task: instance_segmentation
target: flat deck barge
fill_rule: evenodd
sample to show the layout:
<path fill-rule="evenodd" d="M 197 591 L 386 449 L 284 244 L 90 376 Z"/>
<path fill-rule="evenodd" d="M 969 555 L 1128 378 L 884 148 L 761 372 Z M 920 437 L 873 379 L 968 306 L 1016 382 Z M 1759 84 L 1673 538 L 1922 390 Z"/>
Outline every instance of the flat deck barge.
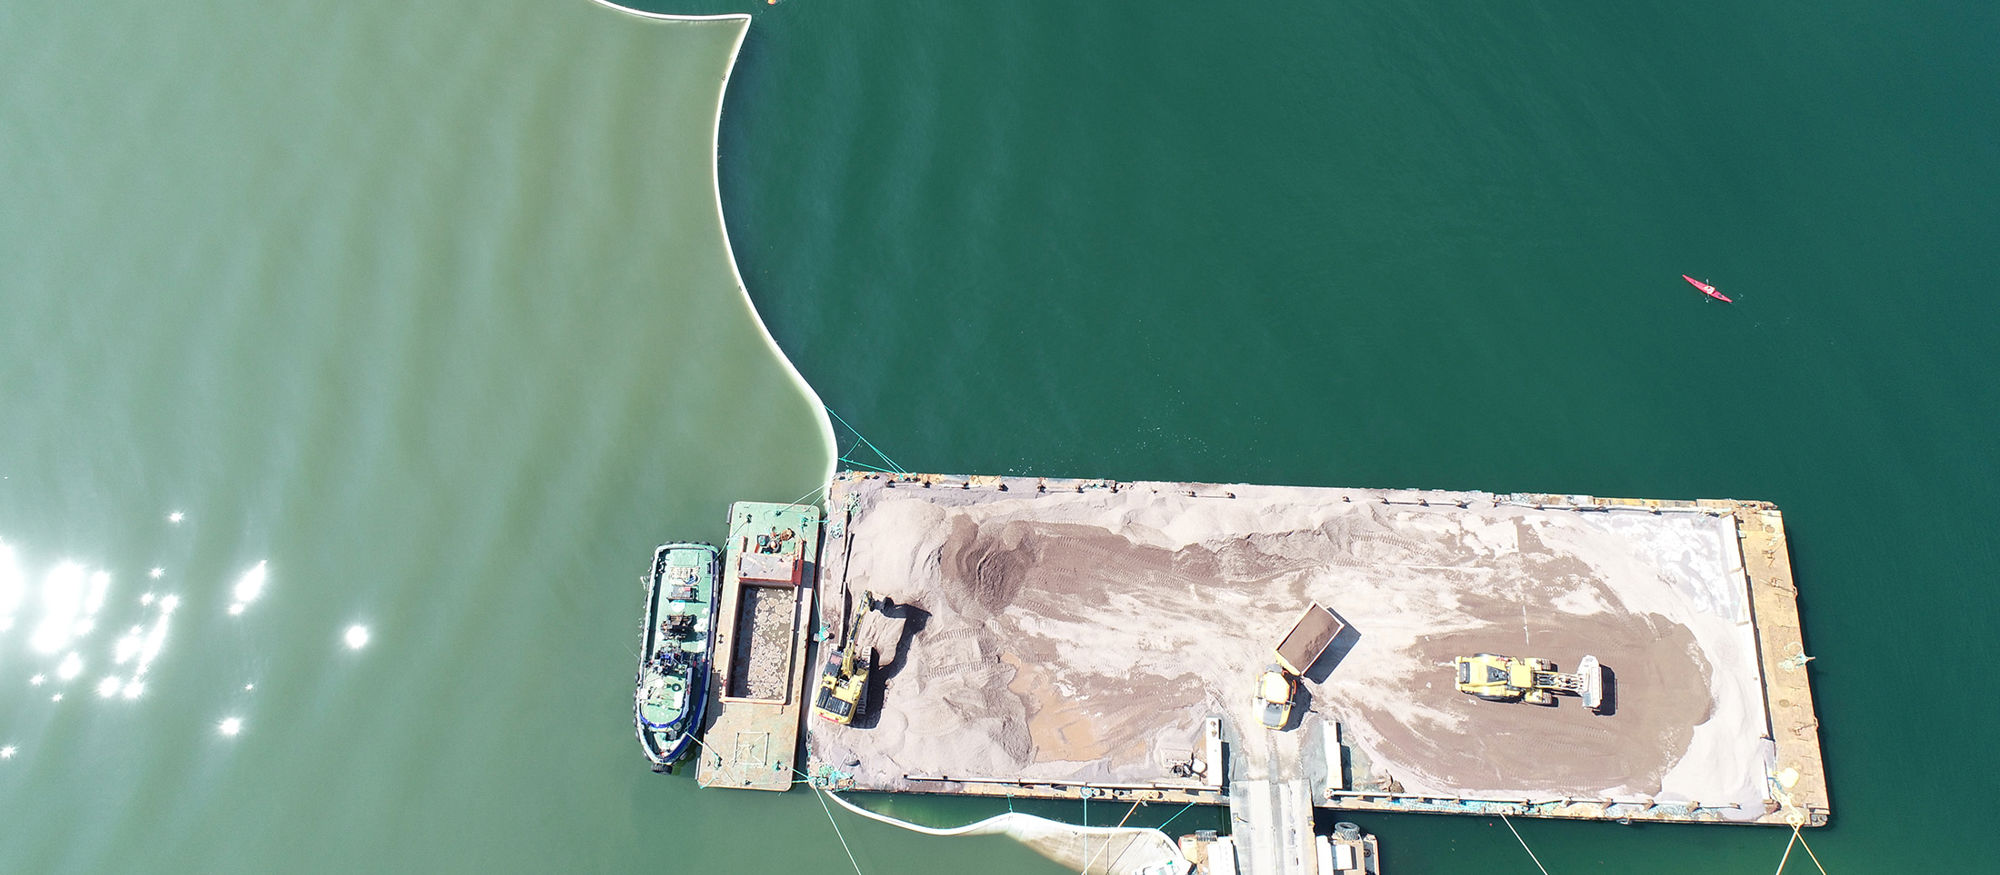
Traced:
<path fill-rule="evenodd" d="M 789 789 L 799 771 L 796 763 L 806 660 L 819 551 L 820 509 L 811 505 L 740 502 L 732 504 L 714 651 L 714 667 L 696 776 L 700 785 L 780 791 Z"/>
<path fill-rule="evenodd" d="M 869 791 L 1231 804 L 1239 859 L 1303 858 L 1311 849 L 1279 847 L 1310 834 L 1312 808 L 1613 820 L 1824 825 L 1830 809 L 1781 515 L 1765 502 L 1615 500 L 1584 496 L 1319 488 L 841 472 L 831 485 L 818 623 L 837 629 L 848 592 L 871 591 L 893 604 L 856 635 L 877 657 L 866 710 L 851 727 L 809 720 L 810 772 L 827 783 Z M 1587 654 L 1605 666 L 1610 698 L 1600 715 L 1565 697 L 1554 707 L 1481 701 L 1455 690 L 1452 659 L 1477 652 L 1544 657 L 1566 672 Z M 1314 601 L 1336 613 L 1344 629 L 1300 679 L 1301 694 L 1286 729 L 1264 729 L 1252 690 L 1276 643 Z M 711 750 L 739 748 L 741 706 L 723 697 L 708 738 Z M 803 642 L 794 647 L 786 699 L 795 728 Z M 725 778 L 703 757 L 703 782 L 735 787 L 743 768 Z M 725 617 L 737 589 L 733 525 Z"/>

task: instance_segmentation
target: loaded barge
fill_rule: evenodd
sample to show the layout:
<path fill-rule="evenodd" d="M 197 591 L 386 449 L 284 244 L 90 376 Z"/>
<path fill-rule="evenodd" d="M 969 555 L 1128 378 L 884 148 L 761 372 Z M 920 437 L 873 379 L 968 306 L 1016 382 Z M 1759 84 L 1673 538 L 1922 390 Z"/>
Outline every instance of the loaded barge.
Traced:
<path fill-rule="evenodd" d="M 767 629 L 766 652 L 785 655 L 768 691 L 745 698 L 740 687 L 718 682 L 702 766 L 703 784 L 783 789 L 797 772 L 824 786 L 868 791 L 1231 805 L 1235 858 L 1249 871 L 1311 871 L 1314 810 L 1425 812 L 1605 820 L 1823 826 L 1831 813 L 1781 513 L 1767 502 L 1622 500 L 1582 496 L 840 472 L 828 488 L 826 549 L 817 551 L 818 511 L 793 507 L 785 523 L 733 510 L 721 627 L 739 643 L 718 645 L 719 661 L 742 661 L 742 635 Z M 863 709 L 849 721 L 805 720 L 807 765 L 792 768 L 805 665 L 844 658 L 867 669 Z M 776 525 L 802 533 L 769 621 L 745 625 L 741 553 Z M 1458 667 L 1466 659 L 1533 667 L 1514 691 L 1470 687 Z M 1332 619 L 1317 621 L 1313 649 L 1289 643 L 1317 607 Z M 808 663 L 807 647 L 817 630 L 831 651 Z M 879 601 L 893 608 L 846 617 L 846 607 Z"/>
<path fill-rule="evenodd" d="M 797 758 L 803 685 L 819 548 L 820 510 L 811 505 L 737 502 L 729 510 L 730 531 L 725 553 L 717 635 L 714 642 L 716 681 L 709 690 L 701 754 L 697 761 L 697 780 L 701 785 L 776 791 L 788 790 L 799 772 Z"/>

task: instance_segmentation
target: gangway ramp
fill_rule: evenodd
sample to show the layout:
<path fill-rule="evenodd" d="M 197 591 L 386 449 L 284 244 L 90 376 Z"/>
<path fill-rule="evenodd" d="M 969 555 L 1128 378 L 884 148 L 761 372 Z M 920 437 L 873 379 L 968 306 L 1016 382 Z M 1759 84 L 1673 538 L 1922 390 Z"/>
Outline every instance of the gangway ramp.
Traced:
<path fill-rule="evenodd" d="M 1229 798 L 1232 836 L 1238 871 L 1279 875 L 1318 875 L 1318 852 L 1313 831 L 1313 795 L 1303 767 L 1302 733 L 1271 733 L 1259 727 L 1247 731 L 1231 745 Z"/>

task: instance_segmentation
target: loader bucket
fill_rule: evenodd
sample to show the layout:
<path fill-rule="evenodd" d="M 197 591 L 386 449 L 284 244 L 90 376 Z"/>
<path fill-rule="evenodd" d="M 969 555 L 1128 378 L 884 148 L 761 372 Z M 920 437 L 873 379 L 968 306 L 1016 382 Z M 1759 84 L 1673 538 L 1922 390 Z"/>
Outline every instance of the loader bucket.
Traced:
<path fill-rule="evenodd" d="M 1605 694 L 1602 667 L 1594 656 L 1586 655 L 1579 663 L 1576 673 L 1582 677 L 1583 681 L 1579 694 L 1585 706 L 1593 711 L 1597 711 L 1603 704 Z"/>

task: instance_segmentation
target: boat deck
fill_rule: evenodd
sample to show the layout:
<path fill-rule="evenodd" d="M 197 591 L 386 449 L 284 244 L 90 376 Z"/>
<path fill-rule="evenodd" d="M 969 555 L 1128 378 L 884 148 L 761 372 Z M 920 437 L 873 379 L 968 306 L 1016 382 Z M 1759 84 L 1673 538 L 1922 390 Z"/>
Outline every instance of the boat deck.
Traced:
<path fill-rule="evenodd" d="M 724 559 L 713 667 L 697 769 L 697 781 L 704 786 L 780 791 L 789 789 L 798 773 L 798 737 L 805 691 L 806 652 L 812 627 L 813 582 L 817 572 L 820 513 L 816 506 L 739 501 L 730 508 L 730 535 Z"/>
<path fill-rule="evenodd" d="M 668 767 L 685 751 L 693 712 L 704 704 L 698 675 L 707 654 L 719 551 L 704 543 L 673 543 L 655 549 L 652 572 L 641 580 L 648 595 L 640 639 L 642 657 L 636 687 L 637 731 L 647 758 L 657 767 Z"/>

